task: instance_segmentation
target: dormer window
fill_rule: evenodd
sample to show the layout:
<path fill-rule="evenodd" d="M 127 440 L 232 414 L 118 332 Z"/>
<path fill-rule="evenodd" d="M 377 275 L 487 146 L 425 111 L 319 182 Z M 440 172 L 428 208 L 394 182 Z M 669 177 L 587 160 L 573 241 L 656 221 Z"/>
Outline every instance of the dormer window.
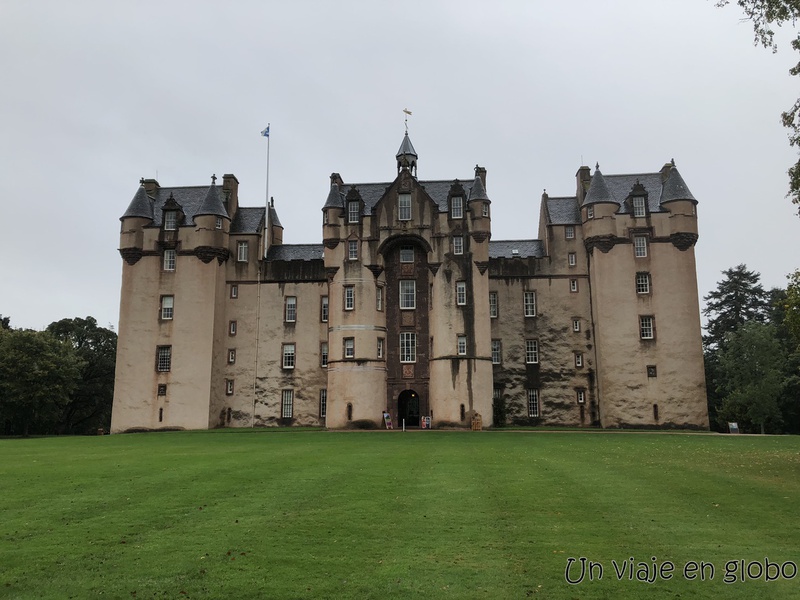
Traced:
<path fill-rule="evenodd" d="M 164 223 L 163 221 L 164 230 L 173 231 L 177 229 L 177 211 L 165 211 L 164 214 Z"/>
<path fill-rule="evenodd" d="M 642 217 L 646 216 L 646 208 L 645 197 L 641 196 L 635 196 L 632 198 L 633 216 L 636 217 Z"/>
<path fill-rule="evenodd" d="M 359 201 L 348 201 L 348 223 L 358 223 L 360 215 L 360 205 Z"/>
<path fill-rule="evenodd" d="M 463 218 L 463 198 L 460 196 L 456 196 L 451 198 L 451 218 L 455 219 L 459 219 Z"/>

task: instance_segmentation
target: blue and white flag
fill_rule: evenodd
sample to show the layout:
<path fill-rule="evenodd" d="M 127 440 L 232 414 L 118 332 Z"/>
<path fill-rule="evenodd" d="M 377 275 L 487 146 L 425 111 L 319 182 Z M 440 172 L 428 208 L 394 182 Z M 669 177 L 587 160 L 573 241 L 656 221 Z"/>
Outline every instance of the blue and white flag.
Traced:
<path fill-rule="evenodd" d="M 261 135 L 265 137 L 269 137 L 269 132 L 270 128 L 269 124 L 265 129 L 261 131 Z"/>

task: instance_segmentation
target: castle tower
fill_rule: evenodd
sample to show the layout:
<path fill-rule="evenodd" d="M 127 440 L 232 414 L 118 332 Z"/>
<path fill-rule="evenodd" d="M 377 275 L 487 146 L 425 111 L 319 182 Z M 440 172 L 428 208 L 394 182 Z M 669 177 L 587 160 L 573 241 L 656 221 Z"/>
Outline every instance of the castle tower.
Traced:
<path fill-rule="evenodd" d="M 661 427 L 704 426 L 708 423 L 695 268 L 694 245 L 697 239 L 696 202 L 673 164 L 668 164 L 658 173 L 604 176 L 597 167 L 581 206 L 581 210 L 591 285 L 592 318 L 596 343 L 600 421 L 603 427 Z"/>

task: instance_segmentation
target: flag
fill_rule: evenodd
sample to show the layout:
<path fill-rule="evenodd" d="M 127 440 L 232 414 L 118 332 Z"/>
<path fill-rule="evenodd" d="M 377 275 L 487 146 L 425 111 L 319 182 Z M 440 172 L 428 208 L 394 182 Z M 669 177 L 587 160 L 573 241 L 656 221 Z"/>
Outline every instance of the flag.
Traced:
<path fill-rule="evenodd" d="M 269 132 L 270 128 L 269 124 L 265 129 L 261 131 L 261 135 L 264 137 L 269 137 Z"/>

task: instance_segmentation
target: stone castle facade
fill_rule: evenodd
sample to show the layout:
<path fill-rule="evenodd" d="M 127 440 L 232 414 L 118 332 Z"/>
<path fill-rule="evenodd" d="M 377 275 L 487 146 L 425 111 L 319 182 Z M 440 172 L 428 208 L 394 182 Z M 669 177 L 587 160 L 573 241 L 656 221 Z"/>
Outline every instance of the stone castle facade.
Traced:
<path fill-rule="evenodd" d="M 338 427 L 382 425 L 385 410 L 397 425 L 417 426 L 428 416 L 432 426 L 466 426 L 479 414 L 484 426 L 507 424 L 620 427 L 708 427 L 694 248 L 697 237 L 696 201 L 672 162 L 652 174 L 610 175 L 580 167 L 574 197 L 542 197 L 537 240 L 492 241 L 492 203 L 487 193 L 486 170 L 476 166 L 474 178 L 426 181 L 416 179 L 417 155 L 407 133 L 398 152 L 396 178 L 384 183 L 350 183 L 334 172 L 322 211 L 322 244 L 283 245 L 283 230 L 274 207 L 240 208 L 237 177 L 225 174 L 220 185 L 166 188 L 144 179 L 121 220 L 122 289 L 112 431 L 296 425 Z"/>

